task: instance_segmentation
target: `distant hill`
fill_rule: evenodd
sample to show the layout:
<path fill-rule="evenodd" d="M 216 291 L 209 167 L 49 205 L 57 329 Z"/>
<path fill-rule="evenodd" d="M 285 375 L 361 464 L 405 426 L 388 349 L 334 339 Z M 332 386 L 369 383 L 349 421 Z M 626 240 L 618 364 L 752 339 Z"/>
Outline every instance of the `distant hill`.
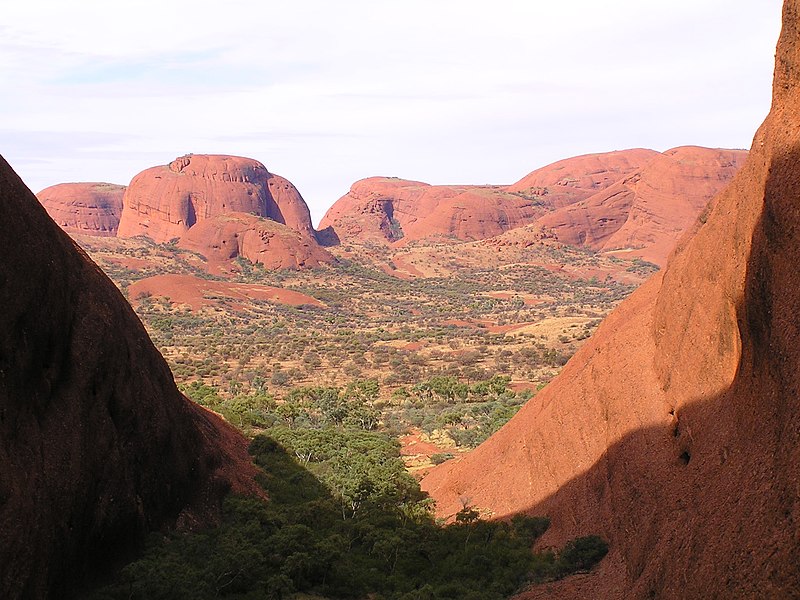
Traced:
<path fill-rule="evenodd" d="M 745 151 L 683 147 L 660 153 L 652 150 L 636 149 L 581 156 L 562 160 L 534 171 L 510 186 L 434 186 L 419 182 L 377 177 L 359 181 L 331 207 L 320 223 L 321 234 L 328 246 L 340 243 L 398 247 L 485 240 L 534 224 L 558 242 L 605 251 L 612 250 L 661 264 L 684 230 L 692 224 L 712 197 L 730 181 L 746 155 Z"/>

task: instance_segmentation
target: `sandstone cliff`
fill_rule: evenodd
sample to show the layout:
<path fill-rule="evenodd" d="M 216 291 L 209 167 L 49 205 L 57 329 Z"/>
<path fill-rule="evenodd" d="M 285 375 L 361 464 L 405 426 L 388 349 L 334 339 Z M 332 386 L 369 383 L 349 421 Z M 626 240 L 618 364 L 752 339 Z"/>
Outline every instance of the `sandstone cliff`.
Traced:
<path fill-rule="evenodd" d="M 4 598 L 67 598 L 139 547 L 148 531 L 180 525 L 188 527 L 214 521 L 222 496 L 230 489 L 257 493 L 244 439 L 216 416 L 187 401 L 176 389 L 171 373 L 124 297 L 92 261 L 60 230 L 4 160 L 0 159 L 0 204 L 3 216 L 0 226 L 0 394 L 0 596 Z"/>
<path fill-rule="evenodd" d="M 451 515 L 465 503 L 489 509 L 496 517 L 525 512 L 550 515 L 553 524 L 542 543 L 557 545 L 574 536 L 597 532 L 610 541 L 610 552 L 596 573 L 533 589 L 524 598 L 787 598 L 800 596 L 800 408 L 798 404 L 800 339 L 797 259 L 800 246 L 800 0 L 785 1 L 784 26 L 778 46 L 772 111 L 755 137 L 749 158 L 730 186 L 717 197 L 706 223 L 677 249 L 665 272 L 654 277 L 618 308 L 568 364 L 561 375 L 494 436 L 459 463 L 443 465 L 423 480 L 443 515 Z"/>

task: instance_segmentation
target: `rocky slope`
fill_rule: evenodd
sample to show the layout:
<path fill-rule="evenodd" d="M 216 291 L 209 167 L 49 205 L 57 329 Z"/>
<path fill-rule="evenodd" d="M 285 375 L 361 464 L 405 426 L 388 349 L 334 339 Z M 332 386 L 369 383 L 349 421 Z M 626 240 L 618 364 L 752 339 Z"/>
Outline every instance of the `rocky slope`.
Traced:
<path fill-rule="evenodd" d="M 536 224 L 554 234 L 558 241 L 572 245 L 584 246 L 598 251 L 613 252 L 626 257 L 635 256 L 662 266 L 680 237 L 693 223 L 705 208 L 712 197 L 727 185 L 744 162 L 748 152 L 695 147 L 679 147 L 654 156 L 646 165 L 601 191 L 583 200 L 564 207 L 542 217 Z"/>
<path fill-rule="evenodd" d="M 125 186 L 106 183 L 62 183 L 44 189 L 36 195 L 54 221 L 67 233 L 74 234 L 105 236 L 116 236 L 122 209 L 122 202 Z"/>
<path fill-rule="evenodd" d="M 562 374 L 494 436 L 459 463 L 442 465 L 423 481 L 443 515 L 451 515 L 466 503 L 488 509 L 496 516 L 525 512 L 550 515 L 553 525 L 541 543 L 557 545 L 574 536 L 598 533 L 610 542 L 610 553 L 595 573 L 528 591 L 525 598 L 786 598 L 800 595 L 800 495 L 800 409 L 798 405 L 800 329 L 796 316 L 800 308 L 796 259 L 800 254 L 800 209 L 796 200 L 800 174 L 800 0 L 785 1 L 784 26 L 778 46 L 772 111 L 755 137 L 749 158 L 730 186 L 718 196 L 706 223 L 677 249 L 666 270 L 649 281 L 615 311 L 567 365 Z"/>
<path fill-rule="evenodd" d="M 0 160 L 0 204 L 4 216 L 0 225 L 0 301 L 4 309 L 0 323 L 0 592 L 0 598 L 68 598 L 139 547 L 148 531 L 178 526 L 191 527 L 215 520 L 222 496 L 229 490 L 257 492 L 244 439 L 218 418 L 186 400 L 176 388 L 169 369 L 121 293 L 52 220 L 4 160 Z"/>
<path fill-rule="evenodd" d="M 333 205 L 320 222 L 321 233 L 333 243 L 402 244 L 422 240 L 438 242 L 475 240 L 493 236 L 533 220 L 545 211 L 532 199 L 509 193 L 499 186 L 433 186 L 423 183 L 392 178 L 375 177 L 356 182 L 347 194 Z"/>
<path fill-rule="evenodd" d="M 440 241 L 471 241 L 496 236 L 508 230 L 530 223 L 550 210 L 585 198 L 638 168 L 656 153 L 650 150 L 637 149 L 625 151 L 583 156 L 564 160 L 534 171 L 513 186 L 434 186 L 424 183 L 394 178 L 376 177 L 356 182 L 348 193 L 330 208 L 320 223 L 320 228 L 328 243 L 392 244 L 403 245 L 419 240 Z"/>
<path fill-rule="evenodd" d="M 511 192 L 541 198 L 551 208 L 559 208 L 584 199 L 606 188 L 639 169 L 659 155 L 657 151 L 639 148 L 628 150 L 591 154 L 564 159 L 535 170 L 507 188 Z"/>
<path fill-rule="evenodd" d="M 334 258 L 314 240 L 289 227 L 268 219 L 245 213 L 227 213 L 209 218 L 192 227 L 180 240 L 179 247 L 199 252 L 211 263 L 223 264 L 239 256 L 263 265 L 269 269 L 293 269 L 310 268 L 333 262 Z"/>
<path fill-rule="evenodd" d="M 248 158 L 220 155 L 189 155 L 175 159 L 169 165 L 150 168 L 134 177 L 125 193 L 118 235 L 122 237 L 146 236 L 159 243 L 179 239 L 215 263 L 224 254 L 249 258 L 248 253 L 260 258 L 259 262 L 294 268 L 309 266 L 334 260 L 318 244 L 307 205 L 295 187 L 287 179 L 271 173 L 259 162 Z M 282 228 L 286 230 L 280 237 L 281 243 L 270 243 L 266 239 Z M 234 243 L 236 237 L 247 237 L 247 249 L 243 250 L 240 243 Z M 262 219 L 246 219 L 243 214 L 253 215 Z M 265 225 L 263 219 L 271 221 L 277 226 Z M 238 251 L 231 254 L 233 246 L 239 246 Z M 221 218 L 234 213 L 239 216 Z"/>
<path fill-rule="evenodd" d="M 319 225 L 328 244 L 347 243 L 404 246 L 411 242 L 474 241 L 495 237 L 515 229 L 535 223 L 557 241 L 574 245 L 584 245 L 596 250 L 616 249 L 660 264 L 685 229 L 689 227 L 713 195 L 726 184 L 741 165 L 746 152 L 687 147 L 661 153 L 643 148 L 574 157 L 537 169 L 511 186 L 433 186 L 423 183 L 390 178 L 370 178 L 355 183 L 349 192 L 331 207 Z"/>

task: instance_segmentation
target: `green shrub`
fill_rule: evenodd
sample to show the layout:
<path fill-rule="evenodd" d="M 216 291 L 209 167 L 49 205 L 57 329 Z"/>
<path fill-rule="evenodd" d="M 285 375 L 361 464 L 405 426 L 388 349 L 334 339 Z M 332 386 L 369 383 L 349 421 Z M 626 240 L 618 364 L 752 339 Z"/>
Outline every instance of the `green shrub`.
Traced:
<path fill-rule="evenodd" d="M 596 564 L 608 553 L 608 545 L 603 539 L 596 535 L 589 536 L 581 537 L 569 541 L 559 555 L 557 568 L 560 575 L 590 570 Z"/>

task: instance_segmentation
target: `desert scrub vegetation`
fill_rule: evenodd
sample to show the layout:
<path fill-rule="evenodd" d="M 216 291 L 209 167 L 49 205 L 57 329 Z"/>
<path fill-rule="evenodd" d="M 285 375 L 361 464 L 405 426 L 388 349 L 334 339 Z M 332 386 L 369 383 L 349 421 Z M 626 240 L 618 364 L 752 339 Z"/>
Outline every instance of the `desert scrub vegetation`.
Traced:
<path fill-rule="evenodd" d="M 379 427 L 399 436 L 412 427 L 428 435 L 443 434 L 447 451 L 474 447 L 505 423 L 535 391 L 553 378 L 608 311 L 635 286 L 597 277 L 579 278 L 531 264 L 510 264 L 498 268 L 464 265 L 448 276 L 397 279 L 357 253 L 334 264 L 309 271 L 267 271 L 263 266 L 238 258 L 233 272 L 213 277 L 220 281 L 273 286 L 305 294 L 319 300 L 323 305 L 290 306 L 264 300 L 233 301 L 222 289 L 204 297 L 209 305 L 193 310 L 157 293 L 130 299 L 153 340 L 170 365 L 177 382 L 184 386 L 201 384 L 214 388 L 216 400 L 205 402 L 243 430 L 256 432 L 278 423 L 297 402 L 295 389 L 336 388 L 340 397 L 353 381 L 376 381 L 377 396 L 364 405 Z M 169 272 L 211 277 L 203 272 L 202 259 L 168 244 L 154 244 L 145 240 L 116 240 L 117 247 L 104 250 L 98 241 L 90 250 L 120 286 L 156 274 Z M 545 247 L 550 259 L 595 268 L 600 259 L 590 253 Z M 451 245 L 438 249 L 450 261 L 462 261 L 460 247 Z M 392 253 L 382 247 L 373 253 L 379 260 L 391 261 Z M 504 390 L 485 392 L 491 380 L 504 382 Z M 319 418 L 305 400 L 306 419 Z"/>
<path fill-rule="evenodd" d="M 388 264 L 396 254 L 383 247 L 342 257 L 336 264 L 308 271 L 273 271 L 239 258 L 228 273 L 208 276 L 202 258 L 171 245 L 138 240 L 87 241 L 87 249 L 121 287 L 154 274 L 177 273 L 234 283 L 272 286 L 309 295 L 323 304 L 291 306 L 265 300 L 233 298 L 218 287 L 203 298 L 207 305 L 194 310 L 155 292 L 130 299 L 157 347 L 167 360 L 179 385 L 209 385 L 216 395 L 204 401 L 245 431 L 257 432 L 283 421 L 295 405 L 306 411 L 301 419 L 319 419 L 326 412 L 295 396 L 300 389 L 336 389 L 340 399 L 354 381 L 375 381 L 377 396 L 358 400 L 378 428 L 400 436 L 411 427 L 429 435 L 444 434 L 447 452 L 474 447 L 509 419 L 534 391 L 552 379 L 613 306 L 635 287 L 607 277 L 582 277 L 522 262 L 491 268 L 470 262 L 461 245 L 446 244 L 433 249 L 458 269 L 444 276 L 401 279 L 388 274 L 377 263 Z M 569 248 L 539 247 L 520 250 L 519 258 L 545 253 L 549 262 L 560 260 L 589 274 L 616 262 L 621 273 L 632 264 Z M 494 390 L 488 382 L 504 382 L 502 391 Z"/>
<path fill-rule="evenodd" d="M 288 431 L 320 431 L 330 427 L 348 427 L 370 432 L 381 432 L 395 438 L 413 428 L 418 428 L 427 434 L 444 433 L 457 445 L 466 448 L 475 447 L 506 423 L 533 394 L 529 391 L 518 394 L 508 389 L 508 377 L 497 376 L 468 385 L 459 383 L 454 377 L 436 377 L 407 388 L 398 388 L 389 401 L 380 400 L 380 385 L 376 379 L 353 380 L 344 387 L 306 386 L 289 388 L 279 397 L 264 391 L 240 392 L 240 387 L 224 392 L 199 380 L 178 386 L 190 399 L 221 414 L 245 433 L 253 435 L 266 430 L 284 442 Z"/>
<path fill-rule="evenodd" d="M 485 521 L 475 507 L 465 506 L 448 527 L 435 521 L 430 500 L 423 495 L 400 455 L 399 437 L 411 428 L 448 437 L 454 445 L 430 457 L 437 464 L 486 439 L 557 373 L 599 321 L 635 286 L 597 277 L 572 277 L 537 266 L 519 263 L 493 268 L 469 266 L 455 245 L 441 249 L 454 272 L 446 276 L 400 280 L 358 255 L 310 272 L 270 271 L 243 260 L 220 281 L 269 285 L 306 294 L 322 302 L 323 306 L 290 306 L 260 300 L 235 301 L 218 291 L 205 307 L 195 311 L 156 294 L 131 300 L 186 396 L 218 413 L 252 437 L 251 453 L 265 473 L 261 481 L 271 501 L 228 497 L 220 527 L 191 535 L 153 534 L 143 557 L 127 566 L 92 598 L 287 598 L 300 592 L 331 598 L 504 598 L 526 586 L 590 568 L 608 552 L 604 540 L 591 536 L 574 540 L 559 551 L 530 552 L 549 522 L 543 517 L 518 516 L 509 521 Z M 200 258 L 171 246 L 126 240 L 111 250 L 98 246 L 90 252 L 123 289 L 133 281 L 161 273 L 182 273 L 208 278 Z M 565 250 L 545 249 L 579 265 L 596 267 L 598 256 Z M 383 249 L 377 255 L 388 264 L 393 256 Z"/>

